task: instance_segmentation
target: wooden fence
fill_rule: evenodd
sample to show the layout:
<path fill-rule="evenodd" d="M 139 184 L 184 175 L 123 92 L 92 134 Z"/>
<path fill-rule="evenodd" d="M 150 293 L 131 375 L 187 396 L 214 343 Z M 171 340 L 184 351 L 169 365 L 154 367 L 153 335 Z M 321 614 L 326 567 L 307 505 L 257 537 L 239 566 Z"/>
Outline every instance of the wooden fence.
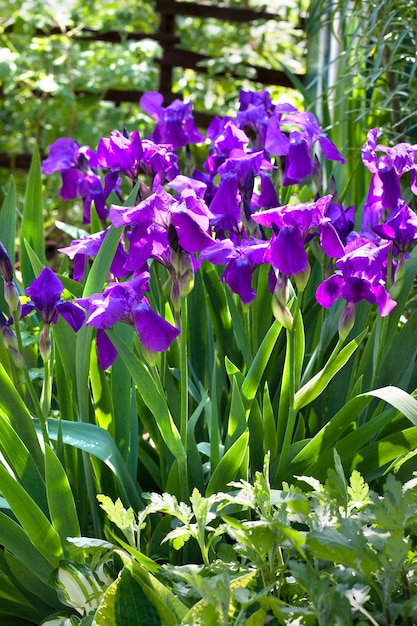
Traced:
<path fill-rule="evenodd" d="M 210 60 L 209 56 L 181 47 L 181 40 L 177 33 L 176 24 L 179 16 L 196 17 L 203 19 L 214 18 L 223 22 L 247 23 L 262 20 L 273 20 L 279 22 L 279 16 L 266 10 L 235 7 L 228 7 L 217 3 L 199 2 L 191 2 L 176 0 L 155 0 L 155 10 L 159 16 L 157 32 L 153 33 L 109 31 L 103 32 L 89 27 L 70 37 L 84 41 L 100 41 L 112 43 L 120 43 L 126 40 L 138 40 L 150 39 L 158 42 L 162 49 L 162 56 L 154 61 L 159 67 L 158 91 L 163 93 L 165 104 L 180 96 L 173 93 L 174 75 L 174 68 L 191 69 L 200 73 L 207 73 L 206 66 L 200 62 Z M 288 74 L 282 71 L 246 65 L 251 81 L 266 85 L 293 87 L 294 84 Z M 119 104 L 125 102 L 138 102 L 142 93 L 136 90 L 128 90 L 114 89 L 110 87 L 101 96 L 102 100 Z M 27 169 L 31 159 L 31 154 L 10 155 L 0 151 L 0 168 Z M 212 119 L 212 115 L 194 109 L 194 118 L 199 126 L 206 127 Z M 52 35 L 61 35 L 63 31 L 56 26 L 48 29 L 36 30 L 35 35 L 39 37 L 48 37 Z M 242 64 L 237 72 L 227 71 L 231 77 L 242 78 Z M 304 31 L 305 25 L 301 18 L 297 27 Z M 13 32 L 13 25 L 5 28 L 5 32 Z M 303 75 L 295 75 L 295 79 L 303 82 Z M 0 87 L 0 103 L 1 105 L 2 92 Z"/>

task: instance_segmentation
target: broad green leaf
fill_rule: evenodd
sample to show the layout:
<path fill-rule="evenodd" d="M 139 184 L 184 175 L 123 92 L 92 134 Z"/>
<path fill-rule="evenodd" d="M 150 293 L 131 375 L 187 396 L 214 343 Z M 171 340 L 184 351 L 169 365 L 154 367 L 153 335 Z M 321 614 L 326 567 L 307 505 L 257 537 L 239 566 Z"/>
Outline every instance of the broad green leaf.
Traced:
<path fill-rule="evenodd" d="M 58 567 L 59 561 L 63 556 L 63 552 L 61 542 L 58 534 L 50 522 L 38 506 L 7 470 L 0 465 L 0 490 L 7 501 L 16 517 L 22 525 L 33 544 L 45 558 L 53 567 Z"/>
<path fill-rule="evenodd" d="M 129 371 L 125 363 L 122 358 L 117 358 L 112 366 L 111 377 L 111 391 L 113 402 L 115 439 L 118 443 L 119 449 L 123 457 L 128 463 L 132 463 L 132 467 L 136 469 L 137 459 L 137 449 L 134 431 L 138 421 L 135 409 L 135 398 L 134 389 Z M 129 347 L 133 342 L 134 329 L 126 324 L 121 323 L 116 326 L 115 331 L 125 342 Z"/>
<path fill-rule="evenodd" d="M 109 388 L 108 379 L 100 366 L 98 362 L 97 351 L 95 348 L 95 342 L 93 341 L 93 348 L 90 353 L 90 366 L 89 370 L 92 394 L 94 406 L 94 414 L 97 425 L 106 430 L 110 433 L 115 441 L 119 441 L 115 436 L 114 411 L 113 403 L 111 393 Z M 125 421 L 127 421 L 125 416 Z"/>
<path fill-rule="evenodd" d="M 134 577 L 141 586 L 147 598 L 151 600 L 158 612 L 164 626 L 177 626 L 187 611 L 187 607 L 171 590 L 148 571 L 133 561 L 126 562 L 126 567 L 129 568 Z"/>
<path fill-rule="evenodd" d="M 341 350 L 335 358 L 327 362 L 325 366 L 302 387 L 296 392 L 294 400 L 294 410 L 298 411 L 302 408 L 310 403 L 322 393 L 330 381 L 335 375 L 347 362 L 358 347 L 365 336 L 367 331 L 365 331 Z"/>
<path fill-rule="evenodd" d="M 59 533 L 63 547 L 65 546 L 67 537 L 75 537 L 80 535 L 80 529 L 75 502 L 69 482 L 68 477 L 63 467 L 54 450 L 49 447 L 45 447 L 45 473 L 48 502 L 51 520 L 55 530 Z"/>
<path fill-rule="evenodd" d="M 417 448 L 417 427 L 411 427 L 391 435 L 361 448 L 360 453 L 355 456 L 352 460 L 352 466 L 360 472 L 366 480 L 380 476 L 384 473 L 385 467 L 406 453 Z"/>
<path fill-rule="evenodd" d="M 267 382 L 266 381 L 264 390 L 262 408 L 262 415 L 264 435 L 264 439 L 263 452 L 265 453 L 269 450 L 272 458 L 276 458 L 278 445 L 275 420 Z"/>
<path fill-rule="evenodd" d="M 209 310 L 212 324 L 223 355 L 229 357 L 233 362 L 237 362 L 241 356 L 235 345 L 232 323 L 232 320 L 226 299 L 225 290 L 218 273 L 214 267 L 207 263 L 203 263 L 201 267 L 202 275 L 207 296 L 206 300 Z"/>
<path fill-rule="evenodd" d="M 28 241 L 25 238 L 24 242 L 26 250 L 27 255 L 30 262 L 33 273 L 36 278 L 40 274 L 45 266 Z"/>
<path fill-rule="evenodd" d="M 29 171 L 24 201 L 22 221 L 20 231 L 20 265 L 24 286 L 27 287 L 36 277 L 33 271 L 31 262 L 28 255 L 25 240 L 28 243 L 42 263 L 45 265 L 45 247 L 42 186 L 41 167 L 39 148 L 35 145 Z"/>
<path fill-rule="evenodd" d="M 351 399 L 302 449 L 295 457 L 292 462 L 292 471 L 298 474 L 307 472 L 310 467 L 323 476 L 326 469 L 332 462 L 333 446 L 337 446 L 338 452 L 344 462 L 359 450 L 367 446 L 374 436 L 392 420 L 394 414 L 390 410 L 379 416 L 375 416 L 358 429 L 357 422 L 359 416 L 375 397 L 385 401 L 410 420 L 412 424 L 416 424 L 417 418 L 417 401 L 410 394 L 396 387 L 389 386 L 384 388 L 375 390 L 361 394 Z M 343 435 L 353 427 L 353 432 Z"/>
<path fill-rule="evenodd" d="M 253 400 L 257 391 L 263 374 L 279 335 L 282 329 L 282 327 L 276 319 L 265 336 L 251 364 L 242 386 L 242 395 L 249 401 Z"/>
<path fill-rule="evenodd" d="M 18 559 L 12 554 L 5 552 L 5 561 L 10 572 L 13 580 L 19 583 L 20 589 L 24 590 L 26 598 L 41 614 L 49 614 L 52 608 L 57 606 L 58 602 L 56 590 L 52 586 L 49 581 L 41 581 L 32 565 L 29 566 Z"/>
<path fill-rule="evenodd" d="M 0 512 L 0 544 L 7 549 L 19 559 L 30 569 L 36 573 L 40 580 L 47 582 L 53 570 L 53 566 L 49 563 L 45 557 L 32 543 L 22 526 L 15 521 L 10 516 Z"/>
<path fill-rule="evenodd" d="M 245 408 L 242 400 L 240 388 L 236 377 L 233 377 L 232 382 L 232 389 L 230 410 L 229 414 L 227 436 L 225 446 L 226 449 L 230 448 L 231 446 L 245 430 L 247 425 L 245 413 Z"/>
<path fill-rule="evenodd" d="M 252 362 L 253 359 L 249 339 L 245 330 L 242 315 L 239 311 L 232 293 L 228 288 L 225 289 L 225 293 L 231 317 L 233 332 L 238 346 L 241 352 L 244 362 L 248 364 Z"/>
<path fill-rule="evenodd" d="M 98 458 L 108 466 L 117 478 L 121 492 L 122 497 L 135 508 L 140 509 L 144 508 L 141 500 L 139 487 L 134 480 L 128 471 L 126 466 L 114 441 L 111 437 L 108 432 L 94 424 L 79 422 L 73 422 L 51 418 L 48 421 L 48 429 L 51 440 L 57 440 L 59 430 L 61 429 L 63 442 L 69 445 L 77 448 Z"/>
<path fill-rule="evenodd" d="M 150 373 L 148 369 L 142 361 L 136 357 L 123 340 L 112 331 L 106 331 L 125 363 L 133 379 L 144 402 L 151 412 L 156 422 L 166 446 L 179 461 L 186 458 L 186 452 L 181 441 L 181 437 L 169 411 L 167 404 Z"/>
<path fill-rule="evenodd" d="M 158 626 L 162 623 L 154 606 L 130 572 L 125 566 L 122 570 L 115 582 L 111 584 L 106 591 L 93 619 L 92 626 L 130 626 Z"/>
<path fill-rule="evenodd" d="M 25 444 L 36 463 L 39 469 L 43 468 L 43 456 L 40 447 L 38 438 L 29 412 L 17 390 L 2 364 L 0 362 L 0 386 L 1 390 L 0 397 L 0 410 L 21 439 Z"/>
<path fill-rule="evenodd" d="M 249 437 L 249 433 L 246 429 L 223 456 L 213 473 L 208 484 L 205 495 L 208 497 L 219 491 L 224 491 L 229 483 L 234 480 L 242 465 L 247 458 L 247 449 Z"/>
<path fill-rule="evenodd" d="M 0 415 L 0 450 L 5 460 L 14 473 L 16 478 L 27 493 L 36 503 L 47 516 L 48 512 L 45 483 L 43 477 L 43 471 L 41 473 L 28 449 L 13 427 L 7 419 Z"/>

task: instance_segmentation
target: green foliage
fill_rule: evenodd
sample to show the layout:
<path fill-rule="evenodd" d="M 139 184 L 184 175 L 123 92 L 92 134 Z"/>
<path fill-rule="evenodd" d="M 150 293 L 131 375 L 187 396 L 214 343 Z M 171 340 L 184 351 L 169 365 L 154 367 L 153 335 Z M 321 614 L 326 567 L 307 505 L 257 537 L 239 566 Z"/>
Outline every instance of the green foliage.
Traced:
<path fill-rule="evenodd" d="M 106 615 L 116 626 L 126 618 L 115 610 L 115 597 L 126 585 L 124 601 L 120 604 L 124 611 L 154 611 L 149 618 L 154 624 L 260 624 L 269 621 L 279 624 L 297 623 L 301 625 L 378 623 L 411 624 L 417 598 L 417 590 L 414 572 L 417 510 L 415 479 L 403 486 L 391 475 L 387 477 L 382 494 L 373 491 L 357 471 L 353 471 L 348 482 L 344 476 L 339 457 L 335 452 L 335 468 L 329 470 L 326 482 L 322 483 L 310 477 L 299 477 L 299 487 L 285 485 L 282 490 L 270 489 L 267 457 L 263 472 L 257 472 L 253 484 L 243 481 L 236 482 L 229 493 L 219 492 L 205 499 L 195 489 L 190 507 L 167 494 L 149 494 L 149 503 L 144 511 L 139 513 L 136 529 L 155 513 L 171 519 L 171 531 L 165 537 L 175 552 L 184 550 L 184 541 L 195 540 L 204 556 L 203 564 L 163 565 L 155 576 L 137 563 L 133 552 L 122 557 L 125 564 L 120 577 L 108 588 L 97 611 L 94 623 L 101 624 Z M 127 518 L 130 526 L 135 516 L 132 509 L 122 510 L 121 505 L 105 500 L 110 524 L 125 533 Z M 131 590 L 136 579 L 143 592 L 133 594 Z M 132 536 L 131 545 L 138 545 L 137 538 Z"/>
<path fill-rule="evenodd" d="M 356 152 L 365 140 L 367 131 L 374 126 L 380 129 L 387 141 L 415 143 L 416 128 L 414 114 L 416 104 L 414 99 L 417 67 L 416 50 L 415 8 L 412 2 L 401 0 L 394 3 L 389 0 L 370 2 L 359 0 L 347 3 L 342 0 L 312 0 L 310 4 L 307 35 L 308 49 L 306 92 L 309 108 L 317 113 L 325 125 L 332 128 L 333 136 L 339 146 L 346 146 L 347 166 L 343 173 L 343 187 L 350 202 L 358 205 L 362 198 L 356 195 L 356 190 L 364 186 L 363 172 L 358 171 Z"/>

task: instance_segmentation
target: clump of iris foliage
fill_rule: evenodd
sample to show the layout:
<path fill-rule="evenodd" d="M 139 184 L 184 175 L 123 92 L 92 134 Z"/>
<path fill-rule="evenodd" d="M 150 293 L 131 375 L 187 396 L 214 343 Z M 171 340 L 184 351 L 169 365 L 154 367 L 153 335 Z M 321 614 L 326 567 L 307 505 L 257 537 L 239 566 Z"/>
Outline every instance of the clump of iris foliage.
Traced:
<path fill-rule="evenodd" d="M 412 478 L 417 444 L 415 295 L 417 219 L 411 205 L 417 192 L 417 146 L 379 144 L 378 129 L 370 129 L 360 155 L 370 181 L 361 207 L 343 206 L 346 189 L 336 188 L 345 159 L 312 114 L 272 100 L 267 92 L 241 92 L 234 117 L 215 118 L 204 136 L 195 125 L 190 104 L 175 101 L 165 108 L 160 93 L 146 92 L 140 107 L 156 121 L 151 136 L 115 129 L 93 149 L 66 137 L 55 141 L 43 163 L 35 150 L 21 215 L 11 179 L 0 214 L 0 273 L 3 278 L 0 362 L 0 615 L 3 624 L 177 625 L 200 624 L 413 624 L 416 607 L 416 481 Z M 82 224 L 57 224 L 71 239 L 52 266 L 46 260 L 41 176 L 62 178 L 61 199 L 82 205 Z"/>

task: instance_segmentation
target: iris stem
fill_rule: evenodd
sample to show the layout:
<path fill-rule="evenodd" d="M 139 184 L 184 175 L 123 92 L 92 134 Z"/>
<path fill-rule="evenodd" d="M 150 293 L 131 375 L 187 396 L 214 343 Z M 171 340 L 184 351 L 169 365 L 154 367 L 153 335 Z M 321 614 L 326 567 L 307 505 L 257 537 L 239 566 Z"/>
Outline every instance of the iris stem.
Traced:
<path fill-rule="evenodd" d="M 297 367 L 296 356 L 297 352 L 296 337 L 296 325 L 301 306 L 303 292 L 298 292 L 293 312 L 293 324 L 291 328 L 286 330 L 287 340 L 287 348 L 289 360 L 289 376 L 288 399 L 288 416 L 277 470 L 276 477 L 276 481 L 281 482 L 284 469 L 286 465 L 290 446 L 293 438 L 298 411 L 293 409 L 296 390 L 299 383 L 297 379 L 297 370 L 300 371 L 300 367 Z"/>
<path fill-rule="evenodd" d="M 31 398 L 34 410 L 39 420 L 43 437 L 45 444 L 49 444 L 49 436 L 47 431 L 46 418 L 44 414 L 38 397 L 34 389 L 32 381 L 31 381 L 28 369 L 25 364 L 23 372 L 27 389 Z M 23 355 L 23 347 L 19 324 L 19 319 L 16 311 L 12 311 L 15 332 L 17 339 L 19 352 Z"/>
<path fill-rule="evenodd" d="M 181 324 L 180 347 L 181 394 L 181 405 L 180 428 L 181 440 L 186 450 L 187 443 L 187 436 L 188 414 L 189 409 L 188 404 L 188 359 L 187 336 L 187 319 L 188 315 L 187 306 L 187 298 L 181 299 Z"/>
<path fill-rule="evenodd" d="M 187 298 L 181 298 L 181 322 L 180 327 L 181 331 L 180 338 L 180 395 L 181 399 L 180 420 L 180 433 L 181 439 L 184 449 L 184 454 L 187 455 L 187 434 L 189 414 L 188 389 L 188 339 L 187 335 L 188 327 L 188 317 Z M 179 461 L 179 482 L 181 498 L 185 501 L 189 497 L 188 480 L 188 465 L 186 455 L 180 464 Z"/>
<path fill-rule="evenodd" d="M 51 373 L 51 358 L 48 358 L 44 363 L 44 376 L 42 389 L 41 396 L 41 406 L 42 412 L 46 419 L 49 413 L 50 408 L 51 404 L 52 380 Z"/>

